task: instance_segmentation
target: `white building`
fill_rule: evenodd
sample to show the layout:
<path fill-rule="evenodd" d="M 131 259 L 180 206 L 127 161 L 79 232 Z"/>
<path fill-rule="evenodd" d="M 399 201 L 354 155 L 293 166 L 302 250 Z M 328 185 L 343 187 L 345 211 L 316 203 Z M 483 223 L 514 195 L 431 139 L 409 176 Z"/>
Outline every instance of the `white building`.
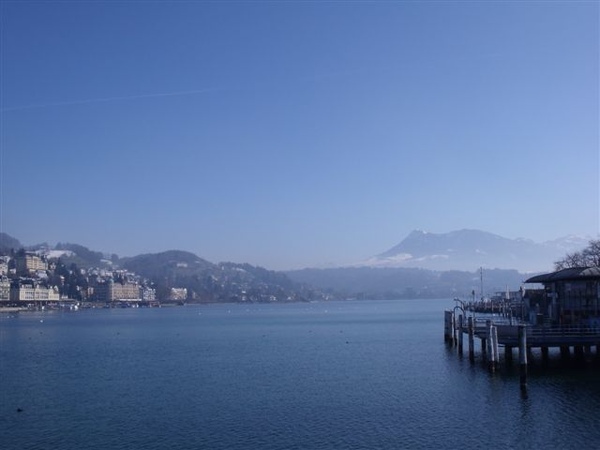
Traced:
<path fill-rule="evenodd" d="M 49 287 L 44 286 L 35 280 L 19 280 L 12 283 L 10 287 L 10 301 L 15 302 L 54 301 L 59 301 L 60 299 L 59 289 L 55 286 Z"/>

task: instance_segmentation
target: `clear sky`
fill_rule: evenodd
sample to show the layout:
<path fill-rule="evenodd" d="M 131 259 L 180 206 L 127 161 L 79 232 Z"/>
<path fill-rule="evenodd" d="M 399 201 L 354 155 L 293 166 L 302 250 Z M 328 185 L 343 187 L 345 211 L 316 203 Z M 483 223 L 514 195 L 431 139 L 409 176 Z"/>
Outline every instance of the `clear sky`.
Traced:
<path fill-rule="evenodd" d="M 71 242 L 123 256 L 174 249 L 189 250 L 210 261 L 246 262 L 275 270 L 354 263 L 391 248 L 415 228 L 440 233 L 465 228 L 481 229 L 510 238 L 526 237 L 539 242 L 570 234 L 599 234 L 599 90 L 599 2 L 555 1 L 224 1 L 6 1 L 1 1 L 1 229 L 26 244 Z"/>

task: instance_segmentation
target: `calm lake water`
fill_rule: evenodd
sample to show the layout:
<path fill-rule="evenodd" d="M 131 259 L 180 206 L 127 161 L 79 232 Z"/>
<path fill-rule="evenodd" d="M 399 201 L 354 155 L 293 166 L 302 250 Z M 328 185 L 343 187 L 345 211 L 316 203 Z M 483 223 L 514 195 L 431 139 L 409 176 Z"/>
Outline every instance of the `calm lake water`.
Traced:
<path fill-rule="evenodd" d="M 521 398 L 517 367 L 489 375 L 479 361 L 472 365 L 443 343 L 443 310 L 453 306 L 452 301 L 357 301 L 305 304 L 259 305 L 209 305 L 154 309 L 127 309 L 0 314 L 0 449 L 345 449 L 458 448 L 593 448 L 600 445 L 600 381 L 598 369 L 574 370 L 560 367 L 529 377 L 529 398 Z"/>

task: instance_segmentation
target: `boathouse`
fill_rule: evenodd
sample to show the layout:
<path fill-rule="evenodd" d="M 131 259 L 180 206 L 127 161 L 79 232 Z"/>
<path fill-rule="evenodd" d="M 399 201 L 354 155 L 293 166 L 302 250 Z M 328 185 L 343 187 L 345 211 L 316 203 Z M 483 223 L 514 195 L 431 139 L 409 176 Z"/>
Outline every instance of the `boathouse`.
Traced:
<path fill-rule="evenodd" d="M 543 289 L 527 290 L 525 298 L 529 312 L 529 319 L 532 324 L 560 325 L 596 328 L 600 326 L 600 267 L 576 267 L 561 270 L 556 272 L 535 276 L 526 280 L 525 284 L 538 283 L 543 285 Z"/>
<path fill-rule="evenodd" d="M 469 304 L 456 298 L 454 309 L 444 311 L 444 338 L 446 342 L 456 346 L 460 355 L 463 350 L 463 334 L 468 335 L 469 358 L 470 362 L 475 362 L 475 337 L 481 340 L 481 353 L 483 360 L 487 362 L 490 371 L 494 372 L 499 361 L 499 347 L 504 347 L 505 361 L 510 365 L 513 358 L 513 348 L 518 348 L 520 381 L 521 392 L 526 396 L 527 388 L 527 374 L 528 356 L 533 348 L 540 348 L 542 361 L 548 363 L 550 348 L 559 348 L 562 359 L 566 360 L 570 358 L 572 348 L 577 360 L 581 361 L 592 354 L 592 346 L 596 349 L 596 360 L 600 360 L 600 267 L 575 267 L 532 277 L 524 281 L 528 285 L 541 285 L 541 288 L 527 286 L 524 291 L 523 300 L 520 310 L 528 313 L 520 315 L 513 302 L 509 298 L 502 304 L 498 314 L 493 311 L 482 313 L 475 302 Z"/>

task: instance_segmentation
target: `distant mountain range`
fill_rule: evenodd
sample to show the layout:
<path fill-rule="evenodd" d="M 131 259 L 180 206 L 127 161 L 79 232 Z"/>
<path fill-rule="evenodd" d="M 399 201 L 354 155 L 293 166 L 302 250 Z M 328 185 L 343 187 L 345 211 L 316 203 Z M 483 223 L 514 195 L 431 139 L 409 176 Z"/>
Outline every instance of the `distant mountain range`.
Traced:
<path fill-rule="evenodd" d="M 387 251 L 355 265 L 359 267 L 402 268 L 417 268 L 441 271 L 450 270 L 461 270 L 472 271 L 479 267 L 491 269 L 514 269 L 524 273 L 535 272 L 552 271 L 554 262 L 564 257 L 568 253 L 581 250 L 587 246 L 591 238 L 571 236 L 541 243 L 526 239 L 510 239 L 479 230 L 465 229 L 439 234 L 418 230 L 413 231 L 401 242 Z"/>
<path fill-rule="evenodd" d="M 438 234 L 418 230 L 412 232 L 401 242 L 387 251 L 354 266 L 328 269 L 310 269 L 282 272 L 272 271 L 246 264 L 230 263 L 213 264 L 189 252 L 173 250 L 154 254 L 147 254 L 126 258 L 101 253 L 76 244 L 58 244 L 53 248 L 44 243 L 25 248 L 41 251 L 49 257 L 59 258 L 68 266 L 75 263 L 79 268 L 98 267 L 121 267 L 152 280 L 158 291 L 174 286 L 184 287 L 196 293 L 198 299 L 205 301 L 239 301 L 246 297 L 252 301 L 268 298 L 313 300 L 326 298 L 439 298 L 469 295 L 482 289 L 489 295 L 509 288 L 515 290 L 530 274 L 552 271 L 554 262 L 562 258 L 568 253 L 583 250 L 592 238 L 571 236 L 542 243 L 524 239 L 509 239 L 480 230 L 461 230 Z M 7 253 L 23 247 L 18 240 L 4 233 L 0 233 L 0 251 Z M 484 268 L 482 288 L 479 267 Z"/>
<path fill-rule="evenodd" d="M 452 298 L 457 297 L 468 299 L 473 291 L 479 296 L 482 291 L 485 296 L 491 296 L 499 292 L 504 292 L 508 289 L 517 290 L 529 276 L 520 273 L 515 270 L 496 269 L 479 271 L 438 271 L 423 269 L 401 268 L 344 267 L 346 268 L 312 269 L 305 269 L 286 272 L 287 276 L 294 281 L 320 289 L 330 291 L 343 298 L 378 299 Z"/>

